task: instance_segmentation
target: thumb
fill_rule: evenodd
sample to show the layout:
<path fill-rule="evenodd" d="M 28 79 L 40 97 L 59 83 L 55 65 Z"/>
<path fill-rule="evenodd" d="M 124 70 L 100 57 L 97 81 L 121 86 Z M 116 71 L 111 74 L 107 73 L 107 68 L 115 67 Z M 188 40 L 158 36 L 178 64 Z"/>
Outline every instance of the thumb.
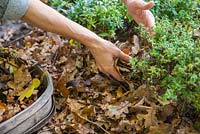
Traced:
<path fill-rule="evenodd" d="M 153 7 L 154 6 L 154 2 L 152 1 L 148 2 L 145 2 L 141 5 L 140 9 L 145 10 L 147 10 Z"/>

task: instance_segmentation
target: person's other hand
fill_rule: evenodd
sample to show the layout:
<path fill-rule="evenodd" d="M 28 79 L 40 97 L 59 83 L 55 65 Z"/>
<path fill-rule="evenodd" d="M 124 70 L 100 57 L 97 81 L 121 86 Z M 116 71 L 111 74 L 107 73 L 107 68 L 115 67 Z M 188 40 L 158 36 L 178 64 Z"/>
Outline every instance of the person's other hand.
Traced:
<path fill-rule="evenodd" d="M 144 0 L 124 0 L 125 4 L 127 8 L 128 13 L 133 17 L 134 21 L 138 24 L 141 24 L 145 27 L 143 28 L 147 28 L 147 29 L 151 35 L 153 34 L 152 29 L 154 27 L 155 23 L 155 19 L 153 15 L 150 11 L 149 9 L 153 7 L 154 6 L 154 2 L 153 1 L 147 2 L 142 1 Z"/>
<path fill-rule="evenodd" d="M 100 71 L 107 75 L 110 75 L 117 79 L 117 80 L 122 81 L 122 79 L 118 72 L 117 71 L 114 67 L 114 58 L 119 58 L 128 62 L 131 58 L 131 57 L 122 52 L 122 51 L 109 41 L 105 41 L 104 43 L 96 45 L 97 46 L 93 48 L 89 48 L 96 61 L 96 64 Z"/>

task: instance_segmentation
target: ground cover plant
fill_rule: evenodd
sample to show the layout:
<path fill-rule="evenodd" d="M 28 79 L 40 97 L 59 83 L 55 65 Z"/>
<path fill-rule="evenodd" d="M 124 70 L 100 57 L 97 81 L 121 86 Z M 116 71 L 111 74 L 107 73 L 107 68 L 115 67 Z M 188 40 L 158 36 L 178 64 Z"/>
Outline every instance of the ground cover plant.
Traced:
<path fill-rule="evenodd" d="M 200 10 L 196 0 L 196 2 L 188 0 L 184 1 L 175 0 L 173 1 L 166 1 L 158 2 L 157 0 L 158 5 L 153 10 L 153 12 L 158 14 L 157 19 L 157 24 L 155 29 L 155 33 L 156 33 L 154 38 L 147 38 L 152 46 L 146 54 L 148 56 L 140 58 L 139 59 L 136 57 L 132 59 L 132 63 L 134 71 L 134 76 L 138 76 L 146 82 L 154 86 L 158 85 L 165 91 L 164 98 L 177 99 L 178 98 L 183 101 L 187 103 L 188 102 L 194 106 L 198 111 L 200 108 L 200 100 L 199 96 L 200 88 L 200 66 L 199 37 L 195 37 L 194 32 L 199 30 L 199 23 L 200 25 L 199 16 Z M 141 31 L 142 37 L 146 38 L 147 36 L 146 32 Z M 139 75 L 140 72 L 143 75 Z"/>
<path fill-rule="evenodd" d="M 126 14 L 127 14 L 124 6 L 119 0 L 108 0 L 110 1 L 104 0 L 79 0 L 71 1 L 55 0 L 51 0 L 50 2 L 52 6 L 59 11 L 69 18 L 91 30 L 95 31 L 99 36 L 112 38 L 116 35 L 115 31 L 118 29 L 123 27 L 124 23 L 125 20 L 126 22 L 128 18 Z"/>

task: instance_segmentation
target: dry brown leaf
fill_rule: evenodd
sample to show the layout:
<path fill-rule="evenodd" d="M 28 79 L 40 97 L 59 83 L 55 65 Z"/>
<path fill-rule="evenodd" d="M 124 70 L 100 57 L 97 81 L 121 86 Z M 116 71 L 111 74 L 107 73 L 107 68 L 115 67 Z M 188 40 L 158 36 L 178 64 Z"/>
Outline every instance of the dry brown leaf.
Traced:
<path fill-rule="evenodd" d="M 106 129 L 109 129 L 111 127 L 111 122 L 109 122 L 109 121 L 103 118 L 105 116 L 100 114 L 97 114 L 97 121 L 100 126 L 104 126 Z M 103 117 L 102 116 L 103 116 Z"/>
<path fill-rule="evenodd" d="M 80 69 L 83 67 L 83 57 L 78 56 L 75 61 L 76 61 L 75 66 L 76 67 Z"/>
<path fill-rule="evenodd" d="M 115 97 L 120 98 L 125 95 L 123 93 L 123 92 L 121 87 L 120 87 L 116 90 L 117 96 Z"/>
<path fill-rule="evenodd" d="M 196 37 L 200 37 L 200 27 L 199 29 L 195 29 L 193 32 L 193 36 Z"/>
<path fill-rule="evenodd" d="M 111 102 L 114 98 L 114 96 L 112 96 L 112 94 L 106 91 L 102 94 L 104 97 L 103 101 L 107 102 Z"/>
<path fill-rule="evenodd" d="M 131 120 L 133 121 L 125 120 L 121 120 L 116 128 L 111 128 L 111 131 L 118 132 L 122 132 L 120 133 L 127 132 L 135 132 L 136 131 L 135 128 L 135 121 Z"/>
<path fill-rule="evenodd" d="M 85 127 L 84 125 L 78 124 L 77 131 L 79 134 L 95 134 L 94 130 L 90 128 Z"/>
<path fill-rule="evenodd" d="M 128 48 L 126 48 L 121 51 L 128 55 L 130 53 L 130 49 Z"/>
<path fill-rule="evenodd" d="M 186 126 L 183 128 L 181 128 L 176 130 L 176 134 L 199 134 L 199 132 L 195 131 L 192 127 Z"/>
<path fill-rule="evenodd" d="M 52 44 L 53 46 L 51 50 L 53 53 L 57 50 L 58 47 L 62 45 L 62 41 L 59 35 L 52 33 L 48 32 L 49 38 L 51 38 Z M 55 47 L 56 47 L 56 48 L 55 49 Z M 54 49 L 53 50 L 53 48 L 54 48 Z"/>
<path fill-rule="evenodd" d="M 57 87 L 60 91 L 60 92 L 63 96 L 67 98 L 69 94 L 70 94 L 68 89 L 66 87 L 66 83 L 71 80 L 73 80 L 75 75 L 77 72 L 76 67 L 75 69 L 75 64 L 70 57 L 68 60 L 67 58 L 67 63 L 62 74 L 57 83 Z"/>
<path fill-rule="evenodd" d="M 69 96 L 69 92 L 67 88 L 65 87 L 65 83 L 66 83 L 65 79 L 61 77 L 58 82 L 57 85 L 57 87 L 62 95 L 66 98 Z"/>
<path fill-rule="evenodd" d="M 138 120 L 143 121 L 144 119 L 144 124 L 145 128 L 147 128 L 151 126 L 155 126 L 159 123 L 158 122 L 156 115 L 157 111 L 156 105 L 155 107 L 153 103 L 152 105 L 151 102 L 150 102 L 145 98 L 147 97 L 143 97 L 143 99 L 142 99 L 136 104 L 135 104 L 133 108 L 137 110 L 134 111 L 141 112 L 147 112 L 147 114 L 140 113 L 138 114 L 137 115 Z M 146 103 L 148 104 L 153 106 L 146 106 L 144 105 Z"/>
<path fill-rule="evenodd" d="M 1 74 L 0 81 L 0 82 L 4 82 L 9 80 L 10 78 L 10 76 L 8 75 L 3 74 L 2 76 Z"/>
<path fill-rule="evenodd" d="M 150 107 L 151 103 L 152 102 L 150 102 L 145 98 L 147 97 L 143 97 L 141 100 L 132 107 L 131 106 L 132 111 L 139 113 L 140 112 L 148 112 L 146 111 L 152 109 L 151 105 Z M 146 106 L 147 103 L 149 106 Z"/>
<path fill-rule="evenodd" d="M 171 101 L 162 99 L 159 95 L 157 98 L 156 96 L 156 100 L 162 105 L 167 105 L 171 103 Z"/>
<path fill-rule="evenodd" d="M 140 45 L 138 36 L 134 35 L 133 38 L 133 40 L 134 46 L 132 46 L 131 51 L 131 55 L 133 55 L 133 56 L 138 54 L 138 53 L 140 49 Z"/>
<path fill-rule="evenodd" d="M 146 128 L 151 126 L 155 126 L 158 125 L 158 121 L 156 115 L 156 110 L 153 106 L 152 109 L 147 110 L 148 114 L 144 115 L 145 123 L 144 124 Z"/>
<path fill-rule="evenodd" d="M 150 101 L 152 100 L 152 92 L 149 86 L 145 84 L 144 84 L 139 87 L 138 88 L 133 94 L 135 94 L 132 96 L 139 98 L 137 99 L 141 98 L 140 99 L 144 97 L 148 98 L 146 99 Z"/>
<path fill-rule="evenodd" d="M 95 106 L 91 105 L 90 106 L 84 107 L 81 111 L 81 116 L 82 116 L 87 119 L 89 118 L 87 117 L 91 117 L 94 116 L 95 112 L 96 114 L 95 110 Z"/>
<path fill-rule="evenodd" d="M 159 120 L 165 121 L 168 117 L 169 116 L 173 114 L 175 109 L 174 105 L 173 107 L 172 104 L 170 104 L 162 106 L 161 111 L 160 111 L 158 116 Z"/>
<path fill-rule="evenodd" d="M 31 80 L 31 75 L 27 67 L 24 66 L 26 65 L 23 65 L 19 68 L 15 70 L 17 71 L 14 71 L 14 81 L 9 81 L 7 84 L 9 87 L 18 91 L 22 90 L 24 86 L 28 84 Z"/>
<path fill-rule="evenodd" d="M 172 133 L 172 125 L 168 124 L 164 123 L 166 124 L 162 124 L 155 126 L 150 126 L 148 134 L 170 134 L 171 131 Z"/>
<path fill-rule="evenodd" d="M 127 116 L 124 114 L 127 114 L 129 112 L 128 108 L 131 104 L 128 102 L 121 102 L 121 103 L 113 105 L 107 105 L 109 104 L 106 105 L 107 111 L 106 110 L 105 115 L 109 116 L 108 117 L 112 118 L 115 117 L 113 118 L 119 119 Z"/>
<path fill-rule="evenodd" d="M 109 81 L 104 77 L 99 74 L 96 74 L 96 75 L 90 78 L 92 84 L 98 86 L 99 89 L 103 89 L 103 90 L 108 87 L 108 85 Z"/>
<path fill-rule="evenodd" d="M 79 115 L 81 113 L 81 109 L 86 106 L 82 104 L 77 101 L 78 100 L 67 98 L 67 102 L 69 107 L 71 111 Z"/>
<path fill-rule="evenodd" d="M 6 110 L 6 104 L 5 104 L 1 102 L 0 103 L 0 116 L 3 115 Z"/>

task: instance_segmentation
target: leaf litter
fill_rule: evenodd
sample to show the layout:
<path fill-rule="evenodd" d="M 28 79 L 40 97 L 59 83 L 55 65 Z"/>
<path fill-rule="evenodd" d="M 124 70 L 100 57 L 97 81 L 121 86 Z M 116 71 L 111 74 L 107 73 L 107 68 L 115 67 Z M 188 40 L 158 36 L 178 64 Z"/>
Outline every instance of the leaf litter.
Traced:
<path fill-rule="evenodd" d="M 22 59 L 18 57 L 14 50 L 4 48 L 0 48 L 0 77 L 1 75 L 0 84 L 1 84 L 0 91 L 1 96 L 0 97 L 0 122 L 2 122 L 12 117 L 29 106 L 37 99 L 39 95 L 37 92 L 39 92 L 40 80 L 36 75 L 31 74 L 30 66 Z"/>
<path fill-rule="evenodd" d="M 93 134 L 91 133 L 128 134 L 145 134 L 143 133 L 152 134 L 158 133 L 165 134 L 175 133 L 179 134 L 186 133 L 197 134 L 198 132 L 194 130 L 192 122 L 188 118 L 180 116 L 180 110 L 177 103 L 172 101 L 162 100 L 156 91 L 152 90 L 148 84 L 139 82 L 132 79 L 130 65 L 118 59 L 115 63 L 115 66 L 124 79 L 125 83 L 120 83 L 99 72 L 95 64 L 95 60 L 87 49 L 76 42 L 66 39 L 61 38 L 55 34 L 47 33 L 39 29 L 34 29 L 31 34 L 24 37 L 22 46 L 20 47 L 13 45 L 12 48 L 16 50 L 19 56 L 23 58 L 26 62 L 31 63 L 39 64 L 44 70 L 48 70 L 52 76 L 54 84 L 54 95 L 56 102 L 56 111 L 52 119 L 42 129 L 38 131 L 38 134 L 45 133 L 58 133 L 56 134 L 68 133 Z M 139 54 L 143 51 L 143 46 L 140 44 L 138 36 L 134 34 L 132 41 L 122 42 L 116 42 L 116 45 L 124 52 L 133 56 Z M 33 89 L 39 85 L 36 79 L 34 83 L 28 85 L 25 91 L 32 92 Z M 0 102 L 0 114 L 11 108 Z M 18 89 L 24 86 L 25 82 L 20 83 Z M 8 80 L 9 76 L 4 76 L 0 79 Z M 10 82 L 11 88 L 17 82 Z M 7 98 L 12 98 L 12 96 L 7 96 Z M 199 115 L 196 120 L 200 119 Z M 23 97 L 30 95 L 23 95 Z"/>

